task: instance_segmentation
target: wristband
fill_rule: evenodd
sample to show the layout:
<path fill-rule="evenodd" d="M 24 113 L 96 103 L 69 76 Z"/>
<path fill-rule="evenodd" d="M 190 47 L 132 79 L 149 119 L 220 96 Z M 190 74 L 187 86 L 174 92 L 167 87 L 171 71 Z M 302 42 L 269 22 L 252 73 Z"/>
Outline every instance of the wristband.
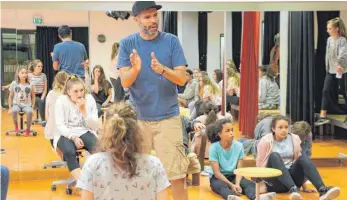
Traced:
<path fill-rule="evenodd" d="M 162 75 L 166 72 L 165 67 L 166 66 L 163 66 L 163 70 L 161 74 Z"/>

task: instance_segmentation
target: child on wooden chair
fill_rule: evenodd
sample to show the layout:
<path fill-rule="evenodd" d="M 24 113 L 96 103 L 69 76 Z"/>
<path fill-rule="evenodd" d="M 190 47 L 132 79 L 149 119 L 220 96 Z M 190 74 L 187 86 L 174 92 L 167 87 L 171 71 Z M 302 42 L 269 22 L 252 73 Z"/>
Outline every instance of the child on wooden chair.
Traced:
<path fill-rule="evenodd" d="M 18 132 L 19 131 L 18 124 L 17 116 L 18 112 L 22 112 L 21 111 L 25 113 L 27 118 L 27 128 L 25 132 L 25 136 L 29 136 L 32 118 L 32 113 L 35 103 L 35 90 L 33 86 L 29 83 L 28 78 L 28 72 L 26 68 L 24 67 L 19 67 L 17 70 L 18 74 L 14 77 L 16 82 L 11 84 L 10 88 L 10 92 L 8 101 L 9 107 L 9 114 L 12 115 L 13 121 L 15 126 L 15 130 Z"/>
<path fill-rule="evenodd" d="M 213 191 L 227 200 L 241 200 L 240 195 L 245 194 L 249 199 L 254 200 L 256 197 L 256 191 L 255 183 L 240 176 L 234 174 L 234 169 L 242 167 L 242 161 L 244 157 L 244 151 L 243 146 L 239 141 L 234 140 L 233 125 L 229 119 L 222 119 L 213 124 L 209 125 L 206 130 L 208 138 L 212 143 L 209 149 L 209 158 L 213 171 L 210 178 L 210 185 Z M 271 200 L 275 199 L 276 193 L 267 193 L 260 195 L 260 200 Z M 261 184 L 260 192 L 265 193 L 266 189 L 265 183 Z"/>

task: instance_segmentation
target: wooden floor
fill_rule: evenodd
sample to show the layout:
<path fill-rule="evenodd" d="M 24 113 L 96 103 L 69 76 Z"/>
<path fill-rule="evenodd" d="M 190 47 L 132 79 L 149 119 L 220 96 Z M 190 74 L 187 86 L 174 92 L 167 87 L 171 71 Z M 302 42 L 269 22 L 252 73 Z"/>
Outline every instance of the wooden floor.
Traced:
<path fill-rule="evenodd" d="M 49 141 L 44 138 L 43 129 L 39 124 L 31 127 L 38 132 L 38 137 L 18 137 L 14 135 L 6 136 L 5 134 L 6 130 L 13 129 L 12 121 L 6 110 L 2 110 L 1 115 L 1 148 L 6 148 L 6 153 L 1 155 L 1 164 L 7 166 L 10 170 L 10 184 L 8 196 L 8 200 L 32 200 L 36 199 L 45 200 L 53 200 L 80 199 L 79 194 L 76 190 L 72 196 L 66 195 L 64 187 L 58 187 L 56 192 L 50 191 L 51 181 L 56 180 L 64 179 L 70 177 L 68 170 L 64 168 L 54 169 L 42 169 L 42 165 L 58 159 L 51 149 Z M 342 190 L 339 200 L 347 200 L 347 168 L 320 168 L 319 171 L 324 181 L 328 185 L 341 186 Z M 338 153 L 347 153 L 347 141 L 330 140 L 328 141 L 316 141 L 313 145 L 313 157 L 336 157 Z M 213 193 L 209 186 L 209 181 L 207 177 L 201 176 L 201 187 L 188 187 L 189 199 L 204 200 L 216 200 L 222 199 Z M 317 194 L 303 194 L 304 199 L 311 200 L 318 199 Z M 276 198 L 280 200 L 288 199 L 288 195 L 279 194 Z M 243 137 L 236 132 L 236 139 Z"/>

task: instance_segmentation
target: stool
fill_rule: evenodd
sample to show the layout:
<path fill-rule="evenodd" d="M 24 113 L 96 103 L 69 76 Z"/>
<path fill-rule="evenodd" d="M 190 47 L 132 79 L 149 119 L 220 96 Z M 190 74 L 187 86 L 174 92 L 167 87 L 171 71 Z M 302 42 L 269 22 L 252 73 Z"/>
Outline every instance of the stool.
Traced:
<path fill-rule="evenodd" d="M 76 184 L 76 180 L 73 178 L 72 178 L 65 180 L 61 180 L 52 182 L 51 190 L 54 191 L 56 191 L 56 186 L 59 185 L 66 185 L 66 193 L 67 195 L 71 195 L 72 193 L 72 187 Z M 76 154 L 77 162 L 80 163 L 80 157 L 83 157 L 82 154 L 85 150 L 84 148 L 82 149 L 80 149 L 76 150 Z M 52 168 L 54 168 L 53 166 Z"/>
<path fill-rule="evenodd" d="M 271 168 L 251 167 L 247 167 L 249 168 L 242 168 L 236 169 L 234 170 L 234 174 L 241 176 L 248 177 L 250 177 L 253 182 L 255 182 L 256 186 L 256 200 L 260 200 L 260 183 L 264 181 L 262 180 L 265 178 L 277 177 L 282 175 L 282 173 L 280 170 Z"/>
<path fill-rule="evenodd" d="M 36 108 L 36 119 L 32 120 L 32 125 L 38 124 L 42 124 L 42 120 L 39 118 L 39 110 L 40 109 Z"/>
<path fill-rule="evenodd" d="M 14 133 L 15 131 L 16 135 L 16 136 L 20 136 L 20 134 L 25 132 L 26 131 L 23 127 L 24 119 L 23 121 L 24 112 L 20 112 L 18 113 L 20 117 L 20 127 L 18 131 L 14 130 L 12 130 L 6 131 L 6 135 L 9 135 L 10 133 Z M 29 132 L 33 134 L 33 136 L 37 136 L 37 132 L 33 130 L 29 130 L 31 131 Z"/>

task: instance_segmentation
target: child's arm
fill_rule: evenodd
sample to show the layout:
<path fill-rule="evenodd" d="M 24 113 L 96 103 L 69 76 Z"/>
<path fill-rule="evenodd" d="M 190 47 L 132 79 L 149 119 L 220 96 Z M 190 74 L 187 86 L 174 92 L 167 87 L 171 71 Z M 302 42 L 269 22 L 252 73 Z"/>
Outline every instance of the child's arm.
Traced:
<path fill-rule="evenodd" d="M 8 99 L 9 110 L 9 114 L 11 114 L 11 110 L 13 101 L 13 97 L 14 95 L 13 91 L 10 91 Z"/>
<path fill-rule="evenodd" d="M 45 78 L 44 83 L 44 90 L 41 97 L 41 100 L 44 100 L 47 94 L 47 78 Z"/>
<path fill-rule="evenodd" d="M 34 111 L 36 98 L 35 92 L 35 88 L 33 87 L 32 87 L 31 98 L 32 104 L 32 108 Z"/>
<path fill-rule="evenodd" d="M 103 106 L 108 106 L 106 105 L 110 102 L 113 95 L 112 92 L 113 94 L 113 88 L 111 88 L 113 87 L 109 88 L 108 92 L 108 96 L 106 100 L 103 104 Z"/>
<path fill-rule="evenodd" d="M 241 193 L 239 193 L 236 189 L 236 185 L 235 185 L 228 180 L 220 171 L 219 167 L 219 163 L 214 161 L 211 161 L 211 165 L 214 173 L 215 178 L 216 178 L 226 183 L 230 189 L 231 188 L 237 195 L 241 195 Z"/>
<path fill-rule="evenodd" d="M 94 194 L 91 192 L 87 190 L 84 190 L 83 188 L 81 195 L 81 199 L 86 200 L 93 200 L 94 198 Z"/>

